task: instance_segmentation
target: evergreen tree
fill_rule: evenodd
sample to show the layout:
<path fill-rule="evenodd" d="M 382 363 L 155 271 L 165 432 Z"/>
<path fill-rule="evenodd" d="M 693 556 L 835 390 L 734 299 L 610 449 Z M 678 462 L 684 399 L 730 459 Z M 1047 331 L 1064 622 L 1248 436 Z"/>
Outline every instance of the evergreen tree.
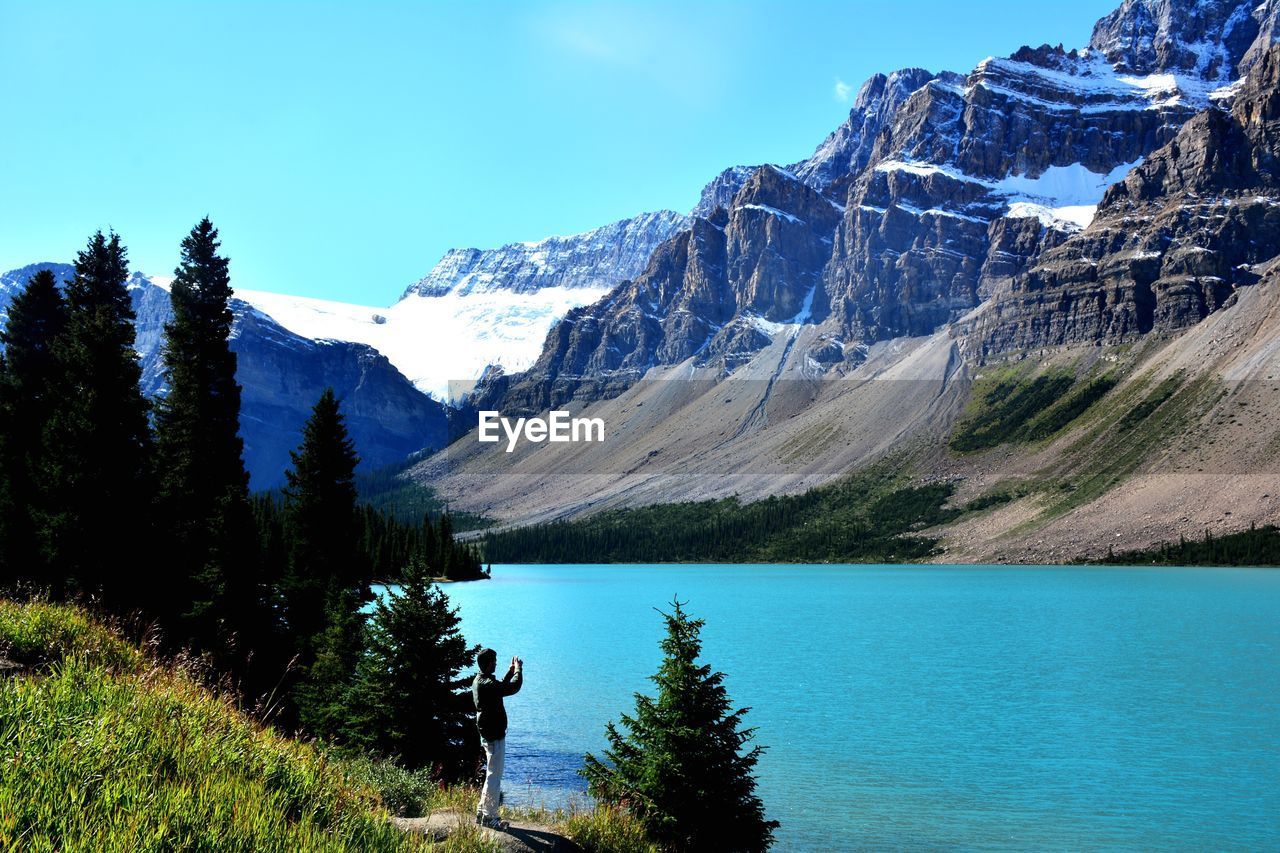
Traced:
<path fill-rule="evenodd" d="M 60 594 L 60 579 L 45 572 L 36 527 L 41 514 L 37 508 L 43 506 L 42 471 L 45 465 L 42 440 L 62 385 L 60 364 L 54 348 L 66 325 L 66 307 L 52 270 L 39 270 L 11 301 L 0 339 L 5 351 L 0 372 L 0 481 L 3 485 L 3 504 L 0 508 L 0 562 L 9 578 L 22 578 L 51 589 L 55 595 Z"/>
<path fill-rule="evenodd" d="M 328 738 L 339 738 L 348 727 L 352 703 L 350 697 L 355 673 L 362 655 L 364 620 L 355 591 L 335 585 L 329 590 L 325 610 L 325 627 L 311 643 L 314 654 L 295 693 L 299 719 L 312 735 Z"/>
<path fill-rule="evenodd" d="M 324 390 L 303 430 L 303 440 L 299 449 L 291 453 L 293 468 L 286 472 L 285 520 L 288 543 L 288 563 L 282 585 L 289 630 L 306 663 L 311 662 L 311 642 L 330 622 L 331 589 L 352 590 L 359 604 L 369 600 L 370 567 L 360 546 L 354 474 L 358 459 L 332 388 Z"/>
<path fill-rule="evenodd" d="M 460 672 L 472 664 L 476 649 L 468 646 L 460 631 L 460 617 L 443 592 L 431 582 L 430 573 L 424 561 L 415 558 L 404 571 L 401 589 L 377 601 L 366 635 L 366 650 L 357 672 L 348 740 L 385 756 L 397 757 L 410 768 L 430 767 L 438 778 L 454 781 L 474 772 L 480 755 L 467 679 L 460 678 Z"/>
<path fill-rule="evenodd" d="M 242 460 L 243 442 L 239 435 L 241 389 L 236 380 L 236 356 L 228 347 L 233 321 L 228 259 L 219 254 L 218 230 L 205 217 L 182 242 L 180 259 L 170 291 L 173 319 L 165 327 L 164 363 L 169 391 L 157 405 L 156 432 L 160 511 L 169 539 L 168 558 L 178 574 L 167 587 L 173 594 L 170 611 L 183 616 L 182 637 L 207 648 L 235 632 L 246 645 L 260 644 L 265 627 L 252 517 L 248 499 L 248 476 Z"/>
<path fill-rule="evenodd" d="M 448 571 L 453 545 L 452 519 L 447 512 L 440 518 L 437 548 L 437 553 L 433 561 L 434 566 L 441 576 L 448 577 Z"/>
<path fill-rule="evenodd" d="M 754 729 L 740 727 L 747 709 L 733 711 L 723 680 L 725 675 L 697 662 L 701 649 L 699 634 L 704 621 L 689 618 L 678 601 L 672 601 L 672 613 L 662 613 L 668 633 L 661 645 L 665 658 L 653 680 L 659 689 L 656 699 L 637 694 L 635 717 L 622 715 L 623 734 L 612 722 L 607 725 L 607 764 L 588 753 L 581 774 L 588 780 L 590 793 L 600 801 L 626 806 L 644 823 L 652 838 L 671 849 L 703 851 L 757 851 L 769 848 L 778 822 L 766 820 L 763 805 L 755 791 L 754 768 L 763 747 L 742 750 L 754 736 Z"/>
<path fill-rule="evenodd" d="M 52 571 L 76 579 L 84 592 L 103 592 L 109 601 L 129 607 L 167 580 L 154 576 L 138 543 L 152 539 L 147 524 L 152 512 L 153 490 L 148 472 L 152 445 L 148 416 L 149 406 L 139 387 L 141 368 L 134 347 L 134 314 L 126 284 L 128 273 L 126 251 L 117 234 L 97 233 L 77 256 L 74 278 L 66 284 L 67 325 L 55 348 L 62 380 L 44 437 L 42 478 L 48 494 L 39 528 Z"/>
<path fill-rule="evenodd" d="M 325 389 L 304 427 L 301 447 L 292 454 L 293 468 L 286 472 L 285 523 L 288 557 L 281 588 L 288 631 L 303 675 L 293 694 L 300 719 L 315 735 L 332 736 L 338 732 L 348 705 L 347 694 L 353 682 L 363 640 L 361 605 L 371 598 L 369 589 L 371 565 L 361 544 L 361 528 L 354 477 L 358 459 L 333 390 Z"/>

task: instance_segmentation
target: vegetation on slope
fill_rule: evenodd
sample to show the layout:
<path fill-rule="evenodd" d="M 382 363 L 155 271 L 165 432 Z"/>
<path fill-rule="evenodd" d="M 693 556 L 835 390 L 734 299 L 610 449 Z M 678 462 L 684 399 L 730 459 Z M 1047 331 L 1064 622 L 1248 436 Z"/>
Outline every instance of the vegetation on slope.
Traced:
<path fill-rule="evenodd" d="M 1070 371 L 1054 368 L 1030 378 L 1017 368 L 1004 368 L 975 382 L 970 403 L 952 435 L 949 447 L 960 452 L 973 452 L 1012 442 L 1031 442 L 1046 439 L 1056 434 L 1082 415 L 1116 385 L 1118 380 L 1113 373 L 1080 381 Z"/>
<path fill-rule="evenodd" d="M 401 850 L 417 846 L 388 823 L 374 788 L 351 777 L 344 763 L 313 745 L 287 739 L 241 715 L 229 700 L 212 695 L 181 669 L 149 663 L 140 650 L 70 606 L 0 602 L 0 648 L 8 658 L 39 669 L 38 674 L 9 676 L 0 685 L 0 849 L 43 849 Z"/>
<path fill-rule="evenodd" d="M 357 472 L 356 485 L 361 502 L 375 512 L 403 524 L 420 524 L 424 518 L 437 525 L 448 515 L 456 532 L 480 529 L 491 522 L 482 516 L 464 512 L 452 512 L 446 502 L 438 498 L 432 488 L 415 482 L 402 476 L 408 469 L 421 460 L 421 457 L 411 457 L 403 462 L 368 472 Z"/>
<path fill-rule="evenodd" d="M 1092 426 L 1083 432 L 1063 453 L 1058 467 L 1046 473 L 1045 484 L 1052 487 L 1050 503 L 1046 506 L 1042 518 L 1056 517 L 1096 499 L 1121 483 L 1149 459 L 1156 448 L 1166 447 L 1182 437 L 1199 416 L 1212 409 L 1223 390 L 1204 378 L 1188 380 L 1180 372 L 1153 385 L 1151 376 L 1140 377 L 1121 393 L 1110 397 L 1096 408 Z"/>
<path fill-rule="evenodd" d="M 612 510 L 582 520 L 546 524 L 487 534 L 482 541 L 485 558 L 492 562 L 608 563 L 613 562 L 890 562 L 920 559 L 932 553 L 936 540 L 917 532 L 1009 499 L 1000 494 L 960 507 L 946 506 L 955 488 L 949 484 L 907 485 L 882 470 L 870 470 L 839 483 L 793 496 L 775 496 L 748 504 L 733 498 Z"/>
<path fill-rule="evenodd" d="M 1117 553 L 1109 552 L 1106 558 L 1095 562 L 1106 565 L 1224 566 L 1280 566 L 1280 528 L 1269 525 L 1260 528 L 1251 526 L 1250 530 L 1216 536 L 1206 529 L 1203 540 L 1191 540 L 1181 537 L 1178 543 L 1166 543 L 1146 549 Z"/>
<path fill-rule="evenodd" d="M 359 457 L 333 389 L 320 394 L 279 496 L 250 499 L 238 433 L 239 399 L 231 350 L 230 284 L 216 229 L 206 218 L 184 239 L 162 359 L 169 388 L 153 420 L 140 390 L 125 248 L 117 235 L 94 234 L 63 291 L 48 271 L 33 276 L 0 327 L 0 589 L 37 590 L 57 601 L 93 601 L 113 617 L 150 625 L 153 648 L 199 667 L 163 666 L 67 604 L 5 604 L 0 617 L 0 768 L 0 845 L 5 849 L 395 849 L 416 844 L 387 822 L 378 789 L 405 811 L 428 809 L 426 789 L 473 778 L 480 749 L 463 672 L 473 661 L 456 613 L 431 581 L 482 576 L 473 547 L 455 541 L 449 515 L 399 520 L 360 504 L 355 475 Z M 402 594 L 367 616 L 373 578 L 404 580 Z M 280 736 L 267 723 L 324 740 L 323 747 Z M 451 796 L 469 812 L 475 794 L 458 787 Z M 597 837 L 616 837 L 617 822 L 606 814 Z"/>
<path fill-rule="evenodd" d="M 139 647 L 123 639 L 118 633 L 91 619 L 80 608 L 37 601 L 22 603 L 0 599 L 0 657 L 26 671 L 44 670 L 67 657 L 76 657 L 89 663 L 117 671 L 137 671 L 142 667 L 144 658 Z"/>

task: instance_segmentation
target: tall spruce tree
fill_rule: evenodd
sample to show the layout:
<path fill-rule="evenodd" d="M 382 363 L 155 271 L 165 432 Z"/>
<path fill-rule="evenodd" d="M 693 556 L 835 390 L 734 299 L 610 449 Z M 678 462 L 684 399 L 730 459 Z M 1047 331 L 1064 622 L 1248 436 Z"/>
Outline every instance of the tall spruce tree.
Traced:
<path fill-rule="evenodd" d="M 347 740 L 379 754 L 395 757 L 411 768 L 430 768 L 437 778 L 454 781 L 474 773 L 480 755 L 468 682 L 459 673 L 472 664 L 477 649 L 468 646 L 460 630 L 460 617 L 443 592 L 433 584 L 426 562 L 419 557 L 404 568 L 400 588 L 377 601 L 366 631 L 366 646 L 352 691 Z"/>
<path fill-rule="evenodd" d="M 358 499 L 353 476 L 359 460 L 335 394 L 330 387 L 323 392 L 303 430 L 303 440 L 298 450 L 291 452 L 293 467 L 286 472 L 285 517 L 288 541 L 288 564 L 282 586 L 290 630 L 303 648 L 324 629 L 328 621 L 326 614 L 331 587 L 355 589 L 361 602 L 369 600 L 370 573 L 367 556 L 361 552 L 356 504 Z"/>
<path fill-rule="evenodd" d="M 622 715 L 623 734 L 612 722 L 607 725 L 606 763 L 587 753 L 582 774 L 588 781 L 590 793 L 602 802 L 624 805 L 642 821 L 653 839 L 671 849 L 695 851 L 760 851 L 770 847 L 778 822 L 765 819 L 764 806 L 755 791 L 754 769 L 763 747 L 743 749 L 754 738 L 754 729 L 740 727 L 748 708 L 734 711 L 723 683 L 724 674 L 696 661 L 701 651 L 700 631 L 704 620 L 689 618 L 679 601 L 672 601 L 672 613 L 662 613 L 668 632 L 661 645 L 665 658 L 653 680 L 659 689 L 656 699 L 637 693 L 635 716 Z"/>
<path fill-rule="evenodd" d="M 235 379 L 237 359 L 229 345 L 233 321 L 228 259 L 219 254 L 218 231 L 206 216 L 182 240 L 180 261 L 170 290 L 173 320 L 165 325 L 164 365 L 169 389 L 157 405 L 156 434 L 160 513 L 169 543 L 167 558 L 175 570 L 170 611 L 181 617 L 181 638 L 206 648 L 221 647 L 234 636 L 248 647 L 259 644 L 266 626 L 253 519 L 249 503 L 248 476 L 242 460 L 243 442 L 239 435 L 241 389 Z"/>
<path fill-rule="evenodd" d="M 10 304 L 0 339 L 4 348 L 3 367 L 0 371 L 0 480 L 4 490 L 0 512 L 0 561 L 8 578 L 21 579 L 49 588 L 55 596 L 61 594 L 61 579 L 47 572 L 36 527 L 42 515 L 39 508 L 45 507 L 42 471 L 45 466 L 43 438 L 62 386 L 60 362 L 55 353 L 55 346 L 66 326 L 66 307 L 53 272 L 46 269 L 37 272 Z"/>
<path fill-rule="evenodd" d="M 65 285 L 67 324 L 54 349 L 62 370 L 57 402 L 45 431 L 42 475 L 48 496 L 39 528 L 52 571 L 74 578 L 83 592 L 102 592 L 109 602 L 126 608 L 140 603 L 165 579 L 154 576 L 148 550 L 138 546 L 153 539 L 147 525 L 151 517 L 154 493 L 148 467 L 152 448 L 147 402 L 139 387 L 141 369 L 135 347 L 134 314 L 126 284 L 128 273 L 126 251 L 117 234 L 95 233 L 76 259 L 74 278 Z"/>
<path fill-rule="evenodd" d="M 342 703 L 342 690 L 351 683 L 359 652 L 352 652 L 352 642 L 359 642 L 358 618 L 360 605 L 369 600 L 370 564 L 361 546 L 354 472 L 359 461 L 332 388 L 324 390 L 303 430 L 301 447 L 292 454 L 293 468 L 286 472 L 285 518 L 288 558 L 281 587 L 288 630 L 304 674 L 295 694 L 301 718 L 319 724 L 320 734 L 328 727 L 328 709 Z"/>

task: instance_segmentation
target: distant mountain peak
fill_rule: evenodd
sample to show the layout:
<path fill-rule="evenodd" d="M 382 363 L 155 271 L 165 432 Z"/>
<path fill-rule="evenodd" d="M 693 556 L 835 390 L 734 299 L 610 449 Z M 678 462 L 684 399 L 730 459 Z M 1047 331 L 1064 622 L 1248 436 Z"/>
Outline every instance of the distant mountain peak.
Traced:
<path fill-rule="evenodd" d="M 642 271 L 652 250 L 688 225 L 688 217 L 668 210 L 638 214 L 580 234 L 548 237 L 536 241 L 512 243 L 493 249 L 462 248 L 449 250 L 429 273 L 406 290 L 403 297 L 417 296 L 432 297 L 452 293 L 459 295 L 500 290 L 515 293 L 530 293 L 547 288 L 592 288 L 609 287 Z"/>
<path fill-rule="evenodd" d="M 1274 27 L 1276 4 L 1273 0 L 1180 0 L 1124 0 L 1119 8 L 1096 23 L 1089 47 L 1122 72 L 1140 74 L 1175 72 L 1192 73 L 1202 78 L 1229 81 L 1241 76 L 1257 55 L 1250 52 L 1260 34 Z"/>

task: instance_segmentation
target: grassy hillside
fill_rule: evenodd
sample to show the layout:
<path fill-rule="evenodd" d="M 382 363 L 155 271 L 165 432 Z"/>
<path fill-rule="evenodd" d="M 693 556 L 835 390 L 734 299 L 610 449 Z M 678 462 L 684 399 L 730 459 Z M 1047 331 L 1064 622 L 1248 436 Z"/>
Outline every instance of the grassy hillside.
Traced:
<path fill-rule="evenodd" d="M 943 441 L 914 455 L 905 454 L 806 493 L 747 502 L 733 498 L 607 510 L 584 518 L 490 533 L 481 540 L 488 562 L 900 562 L 927 559 L 957 544 L 952 531 L 965 528 L 962 549 L 989 551 L 998 537 L 1002 545 L 1025 537 L 1116 490 L 1165 452 L 1186 453 L 1189 430 L 1223 405 L 1224 385 L 1177 371 L 1162 376 L 1151 370 L 1134 376 L 1134 363 L 1117 357 L 1065 360 L 1055 364 L 1016 364 L 989 367 L 973 382 L 965 408 Z M 989 527 L 975 513 L 1012 501 L 1019 504 Z M 1181 559 L 1219 562 L 1212 554 L 1182 551 Z M 1090 537 L 1083 533 L 1066 543 L 1079 552 Z M 1271 560 L 1269 550 L 1247 559 Z"/>
<path fill-rule="evenodd" d="M 231 700 L 208 690 L 182 668 L 155 661 L 141 648 L 75 606 L 0 600 L 0 850 L 259 851 L 491 851 L 475 826 L 463 825 L 444 842 L 430 845 L 424 837 L 405 833 L 390 822 L 389 809 L 409 817 L 444 809 L 468 814 L 475 804 L 474 790 L 440 789 L 425 771 L 411 773 L 390 762 L 334 754 L 320 745 L 288 738 L 240 712 Z M 577 839 L 588 853 L 636 853 L 653 850 L 635 819 L 611 809 L 591 808 L 564 813 L 537 812 L 518 816 L 538 819 Z"/>
<path fill-rule="evenodd" d="M 407 850 L 420 846 L 389 824 L 376 790 L 349 773 L 345 765 L 314 746 L 285 738 L 240 714 L 230 701 L 211 694 L 180 669 L 154 665 L 136 648 L 72 607 L 4 602 L 0 604 L 0 654 L 24 669 L 0 683 L 0 848 L 36 850 L 78 849 L 163 850 Z"/>

